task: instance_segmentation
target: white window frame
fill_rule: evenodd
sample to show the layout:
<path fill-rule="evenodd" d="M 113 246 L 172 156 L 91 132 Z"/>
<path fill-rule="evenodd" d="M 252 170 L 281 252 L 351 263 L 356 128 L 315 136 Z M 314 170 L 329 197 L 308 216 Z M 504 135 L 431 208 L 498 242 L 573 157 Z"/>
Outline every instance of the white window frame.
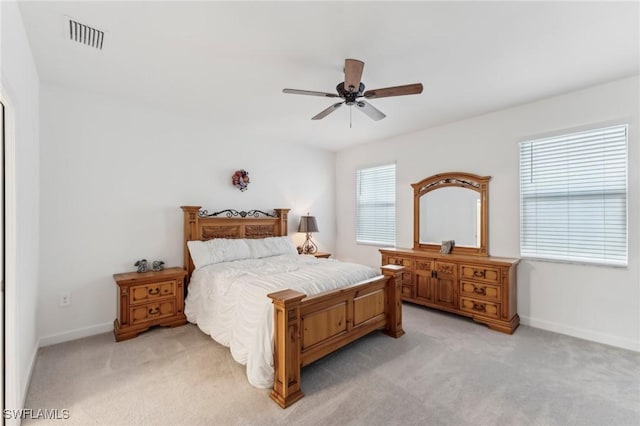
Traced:
<path fill-rule="evenodd" d="M 629 225 L 628 218 L 628 164 L 628 124 L 617 124 L 594 127 L 521 142 L 519 147 L 520 157 L 520 253 L 523 258 L 555 262 L 586 264 L 625 268 L 628 264 Z M 611 144 L 606 151 L 602 149 L 607 142 Z M 586 231 L 590 223 L 594 232 Z M 588 212 L 595 213 L 589 219 Z M 599 164 L 595 163 L 594 158 L 598 159 Z M 558 238 L 562 233 L 564 240 Z"/>
<path fill-rule="evenodd" d="M 357 244 L 383 246 L 386 247 L 395 246 L 396 240 L 396 173 L 397 171 L 395 162 L 375 166 L 363 167 L 356 170 L 356 242 Z M 388 186 L 380 189 L 382 192 L 377 199 L 370 193 L 367 194 L 368 201 L 363 200 L 361 191 L 362 185 L 361 179 L 366 178 L 376 178 L 373 174 L 378 170 L 383 173 L 388 173 L 391 168 L 393 169 L 393 176 L 390 182 L 380 182 Z M 362 217 L 363 213 L 362 206 L 371 204 L 375 207 L 381 208 L 387 211 L 382 211 L 378 210 L 378 217 L 372 217 L 373 213 L 368 218 L 368 224 L 362 224 Z M 368 186 L 375 185 L 375 182 L 368 181 Z M 377 178 L 382 176 L 378 175 Z"/>

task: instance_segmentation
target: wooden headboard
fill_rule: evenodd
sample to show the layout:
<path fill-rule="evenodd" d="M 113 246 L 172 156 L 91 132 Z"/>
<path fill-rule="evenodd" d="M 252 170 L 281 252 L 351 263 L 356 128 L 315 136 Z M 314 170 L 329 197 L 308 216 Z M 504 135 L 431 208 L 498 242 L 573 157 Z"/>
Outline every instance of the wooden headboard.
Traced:
<path fill-rule="evenodd" d="M 274 214 L 262 212 L 258 210 L 240 211 L 229 209 L 211 213 L 206 210 L 201 210 L 201 206 L 180 206 L 184 213 L 184 235 L 183 244 L 184 266 L 188 273 L 187 278 L 187 284 L 194 269 L 187 245 L 187 241 L 202 240 L 207 240 L 215 238 L 227 238 L 231 239 L 244 238 L 262 238 L 288 235 L 288 227 L 287 222 L 289 209 L 274 209 Z"/>

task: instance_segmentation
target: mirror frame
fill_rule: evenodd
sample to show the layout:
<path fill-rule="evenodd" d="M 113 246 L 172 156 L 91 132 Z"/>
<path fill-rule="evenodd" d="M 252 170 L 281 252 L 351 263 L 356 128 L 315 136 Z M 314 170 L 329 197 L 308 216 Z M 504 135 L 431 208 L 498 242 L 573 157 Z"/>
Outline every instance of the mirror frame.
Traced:
<path fill-rule="evenodd" d="M 447 187 L 460 187 L 478 192 L 480 196 L 481 203 L 480 234 L 480 247 L 458 246 L 454 246 L 450 254 L 463 254 L 483 256 L 488 256 L 488 184 L 491 177 L 462 172 L 451 172 L 438 174 L 431 176 L 411 185 L 414 192 L 414 250 L 422 250 L 427 251 L 440 252 L 441 244 L 420 243 L 420 198 L 431 191 Z"/>

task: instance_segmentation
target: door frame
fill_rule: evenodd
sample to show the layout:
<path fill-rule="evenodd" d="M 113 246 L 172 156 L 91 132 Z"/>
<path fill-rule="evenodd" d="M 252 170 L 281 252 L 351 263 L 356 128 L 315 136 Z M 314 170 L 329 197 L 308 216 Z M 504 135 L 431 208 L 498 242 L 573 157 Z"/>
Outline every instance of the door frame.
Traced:
<path fill-rule="evenodd" d="M 16 263 L 16 214 L 15 210 L 16 202 L 15 173 L 15 118 L 13 104 L 4 87 L 0 82 L 0 101 L 4 107 L 4 164 L 4 230 L 3 234 L 4 240 L 4 272 L 5 286 L 2 295 L 4 300 L 3 335 L 3 354 L 4 358 L 2 398 L 4 408 L 22 408 L 23 401 L 19 400 L 22 391 L 18 371 L 20 367 L 17 354 L 18 346 L 18 341 L 16 333 L 16 319 L 17 295 L 15 271 Z"/>

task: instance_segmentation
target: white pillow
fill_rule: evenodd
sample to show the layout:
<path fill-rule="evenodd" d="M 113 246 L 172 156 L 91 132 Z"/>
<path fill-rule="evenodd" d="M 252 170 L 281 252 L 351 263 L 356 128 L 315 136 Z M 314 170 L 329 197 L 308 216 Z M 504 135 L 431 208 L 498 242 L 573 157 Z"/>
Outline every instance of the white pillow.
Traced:
<path fill-rule="evenodd" d="M 251 252 L 244 239 L 229 239 L 219 238 L 205 241 L 188 241 L 187 244 L 193 262 L 196 269 L 212 264 L 251 258 Z"/>
<path fill-rule="evenodd" d="M 205 244 L 205 241 L 188 241 L 187 244 L 190 254 L 193 263 L 195 267 L 195 269 L 199 269 L 207 265 L 221 262 L 218 258 L 213 258 L 208 248 Z"/>
<path fill-rule="evenodd" d="M 297 250 L 293 242 L 290 238 L 284 236 L 282 237 L 271 237 L 259 239 L 245 239 L 246 243 L 250 249 L 252 258 L 260 258 L 286 254 L 297 254 Z"/>

